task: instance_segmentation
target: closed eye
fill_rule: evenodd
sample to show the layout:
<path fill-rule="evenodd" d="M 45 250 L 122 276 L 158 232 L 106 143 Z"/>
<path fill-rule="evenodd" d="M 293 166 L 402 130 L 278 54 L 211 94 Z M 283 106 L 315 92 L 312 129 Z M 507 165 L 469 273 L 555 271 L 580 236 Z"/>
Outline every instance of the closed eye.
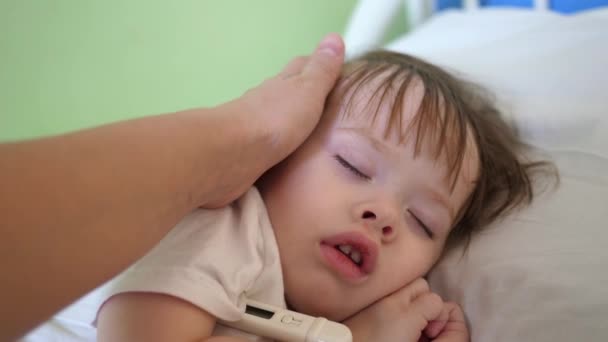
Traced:
<path fill-rule="evenodd" d="M 424 231 L 427 236 L 431 239 L 435 238 L 434 237 L 434 234 L 432 230 L 428 228 L 428 226 L 420 219 L 417 216 L 410 212 L 410 214 L 412 217 L 416 222 Z"/>
<path fill-rule="evenodd" d="M 362 172 L 347 161 L 342 157 L 339 155 L 335 155 L 334 158 L 345 168 L 351 172 L 358 177 L 359 177 L 366 180 L 370 180 L 371 178 L 367 175 Z"/>

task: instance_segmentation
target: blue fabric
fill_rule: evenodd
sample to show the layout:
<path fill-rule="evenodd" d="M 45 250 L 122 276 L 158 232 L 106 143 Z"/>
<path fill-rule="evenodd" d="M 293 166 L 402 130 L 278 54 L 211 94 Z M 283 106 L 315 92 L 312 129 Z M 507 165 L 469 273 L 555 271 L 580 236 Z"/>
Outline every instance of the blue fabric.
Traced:
<path fill-rule="evenodd" d="M 604 6 L 608 6 L 608 0 L 550 0 L 550 4 L 551 8 L 559 12 L 564 13 L 574 13 L 578 11 L 584 10 L 591 9 Z"/>
<path fill-rule="evenodd" d="M 549 0 L 549 6 L 551 10 L 566 14 L 574 13 L 580 11 L 604 6 L 608 6 L 608 0 Z M 491 6 L 516 7 L 533 7 L 534 0 L 480 0 L 480 5 L 487 7 Z M 452 8 L 462 8 L 463 4 L 463 0 L 437 0 L 435 3 L 436 10 L 439 11 Z"/>
<path fill-rule="evenodd" d="M 496 6 L 517 7 L 533 7 L 533 0 L 481 0 L 480 2 L 481 6 Z"/>
<path fill-rule="evenodd" d="M 462 0 L 438 0 L 440 1 L 436 1 L 436 10 L 439 11 L 452 8 L 461 8 L 462 4 Z"/>

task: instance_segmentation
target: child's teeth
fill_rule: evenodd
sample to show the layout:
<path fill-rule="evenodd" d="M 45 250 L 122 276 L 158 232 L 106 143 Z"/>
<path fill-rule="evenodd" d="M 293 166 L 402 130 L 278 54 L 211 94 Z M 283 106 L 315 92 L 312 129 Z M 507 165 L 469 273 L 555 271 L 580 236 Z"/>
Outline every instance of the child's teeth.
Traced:
<path fill-rule="evenodd" d="M 361 255 L 359 251 L 358 251 L 355 250 L 350 253 L 350 257 L 355 263 L 359 264 L 361 261 Z"/>
<path fill-rule="evenodd" d="M 341 245 L 338 247 L 344 254 L 348 255 L 351 252 L 352 248 L 352 246 L 348 245 Z"/>
<path fill-rule="evenodd" d="M 358 250 L 352 249 L 354 248 L 350 245 L 339 245 L 338 248 L 341 252 L 347 256 L 349 256 L 352 261 L 357 264 L 361 264 L 361 254 Z"/>

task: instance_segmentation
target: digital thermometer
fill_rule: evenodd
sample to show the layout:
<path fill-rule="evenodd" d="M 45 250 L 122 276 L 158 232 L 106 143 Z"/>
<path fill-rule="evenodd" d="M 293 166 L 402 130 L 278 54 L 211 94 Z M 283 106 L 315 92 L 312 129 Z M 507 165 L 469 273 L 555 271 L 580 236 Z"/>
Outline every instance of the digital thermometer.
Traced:
<path fill-rule="evenodd" d="M 313 317 L 289 310 L 276 307 L 266 304 L 248 300 L 246 304 L 246 310 L 244 316 L 240 321 L 232 322 L 221 321 L 221 324 L 227 326 L 260 336 L 270 338 L 278 341 L 291 342 L 352 342 L 352 336 L 349 328 L 342 324 L 331 321 L 321 317 Z"/>

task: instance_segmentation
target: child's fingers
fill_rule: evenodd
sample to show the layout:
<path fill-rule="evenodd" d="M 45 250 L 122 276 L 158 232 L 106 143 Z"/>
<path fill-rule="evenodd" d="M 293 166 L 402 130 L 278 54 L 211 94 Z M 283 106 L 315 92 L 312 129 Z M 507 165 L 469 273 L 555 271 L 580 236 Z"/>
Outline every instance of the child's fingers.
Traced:
<path fill-rule="evenodd" d="M 461 308 L 457 303 L 451 302 L 446 302 L 445 305 L 449 314 L 448 317 L 449 321 L 456 322 L 465 322 L 465 318 L 464 313 Z"/>
<path fill-rule="evenodd" d="M 428 284 L 423 278 L 419 278 L 414 281 L 394 292 L 388 296 L 383 299 L 383 303 L 386 303 L 392 306 L 393 305 L 398 308 L 402 310 L 406 310 L 413 301 L 420 296 L 431 291 Z"/>
<path fill-rule="evenodd" d="M 418 278 L 409 284 L 403 287 L 392 294 L 387 298 L 392 299 L 397 299 L 397 302 L 402 304 L 406 307 L 408 307 L 410 303 L 420 296 L 431 291 L 426 280 L 422 278 Z"/>
<path fill-rule="evenodd" d="M 447 322 L 448 321 L 442 320 L 435 320 L 430 322 L 424 330 L 424 334 L 429 337 L 433 338 L 439 335 L 439 334 L 444 328 Z"/>
<path fill-rule="evenodd" d="M 422 334 L 419 339 L 418 342 L 431 342 L 430 338 L 428 337 L 424 334 Z"/>
<path fill-rule="evenodd" d="M 419 278 L 404 288 L 405 290 L 408 294 L 408 302 L 412 302 L 413 301 L 420 296 L 431 291 L 427 281 L 423 278 Z"/>
<path fill-rule="evenodd" d="M 444 305 L 440 315 L 438 318 L 430 322 L 424 330 L 424 332 L 428 337 L 433 338 L 437 337 L 442 330 L 443 330 L 447 323 L 450 315 L 449 311 L 451 308 L 444 303 Z"/>
<path fill-rule="evenodd" d="M 432 341 L 439 342 L 469 342 L 469 334 L 464 313 L 458 304 L 451 302 L 446 302 L 445 305 L 449 314 L 447 322 L 437 337 L 437 338 Z"/>
<path fill-rule="evenodd" d="M 407 316 L 411 316 L 406 319 L 414 325 L 409 328 L 421 332 L 425 329 L 430 322 L 439 318 L 442 312 L 444 304 L 440 296 L 432 292 L 428 292 L 420 296 L 413 301 L 407 311 Z"/>

